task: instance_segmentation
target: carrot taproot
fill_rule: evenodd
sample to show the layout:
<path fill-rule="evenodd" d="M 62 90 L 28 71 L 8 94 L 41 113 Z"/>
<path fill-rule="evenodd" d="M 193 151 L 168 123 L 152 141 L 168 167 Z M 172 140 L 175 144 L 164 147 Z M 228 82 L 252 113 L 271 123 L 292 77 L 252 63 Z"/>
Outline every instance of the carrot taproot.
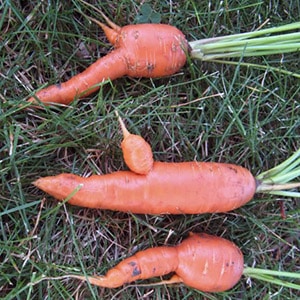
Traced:
<path fill-rule="evenodd" d="M 104 81 L 109 80 L 113 80 L 124 76 L 153 78 L 166 76 L 174 74 L 185 64 L 188 47 L 188 44 L 183 33 L 175 27 L 165 24 L 139 24 L 120 27 L 104 16 L 109 26 L 106 25 L 92 18 L 103 30 L 109 41 L 114 46 L 114 50 L 105 56 L 100 58 L 83 72 L 76 75 L 67 81 L 59 84 L 49 86 L 39 91 L 33 96 L 28 99 L 29 102 L 37 103 L 40 101 L 46 104 L 54 103 L 63 104 L 69 104 L 76 98 L 81 98 L 89 95 L 99 89 L 100 84 Z"/>
<path fill-rule="evenodd" d="M 101 287 L 116 288 L 128 283 L 138 280 L 147 279 L 154 277 L 161 276 L 174 272 L 174 275 L 168 280 L 164 280 L 159 284 L 166 284 L 183 283 L 192 288 L 207 292 L 221 292 L 231 289 L 240 279 L 243 273 L 244 268 L 243 264 L 244 262 L 243 255 L 239 248 L 233 243 L 223 238 L 201 233 L 190 233 L 190 236 L 174 247 L 169 246 L 165 246 L 150 248 L 139 252 L 132 256 L 124 260 L 107 272 L 106 276 L 92 276 L 70 275 L 70 277 L 90 282 L 92 284 Z"/>
<path fill-rule="evenodd" d="M 272 169 L 264 172 L 255 177 L 245 168 L 233 164 L 210 162 L 183 162 L 177 163 L 155 162 L 150 172 L 145 175 L 140 175 L 130 171 L 118 171 L 110 174 L 100 175 L 93 175 L 89 177 L 83 177 L 73 174 L 64 173 L 53 176 L 42 177 L 33 182 L 35 186 L 57 199 L 61 201 L 67 199 L 69 204 L 89 208 L 115 210 L 125 212 L 149 214 L 192 214 L 225 212 L 233 210 L 245 204 L 251 200 L 255 193 L 266 193 L 291 197 L 300 198 L 300 193 L 286 190 L 300 187 L 300 182 L 290 182 L 291 180 L 300 176 L 300 148 L 288 159 Z"/>
<path fill-rule="evenodd" d="M 124 157 L 130 171 L 120 171 L 104 175 L 93 175 L 86 178 L 73 174 L 64 173 L 59 175 L 39 178 L 32 183 L 40 189 L 61 201 L 68 199 L 68 203 L 73 205 L 90 208 L 114 210 L 133 213 L 152 214 L 193 214 L 227 212 L 242 206 L 251 200 L 256 192 L 266 192 L 291 196 L 300 197 L 300 193 L 287 192 L 283 189 L 293 189 L 300 186 L 300 182 L 288 183 L 293 179 L 300 176 L 300 149 L 289 158 L 278 166 L 255 177 L 246 168 L 228 163 L 202 162 L 193 161 L 189 162 L 173 163 L 153 161 L 151 146 L 140 136 L 137 143 L 142 144 L 142 152 L 135 143 L 130 142 L 131 136 L 120 117 L 119 118 L 124 138 L 122 150 Z M 142 156 L 144 151 L 146 159 Z M 134 135 L 133 140 L 138 139 Z"/>
<path fill-rule="evenodd" d="M 75 190 L 80 187 L 76 193 L 68 200 L 68 204 L 90 208 L 115 210 L 125 212 L 149 214 L 192 214 L 230 211 L 247 203 L 253 196 L 256 190 L 256 180 L 247 169 L 231 164 L 207 162 L 184 162 L 178 163 L 154 162 L 152 169 L 147 175 L 140 175 L 130 171 L 120 171 L 103 175 L 94 175 L 85 178 L 77 175 L 65 173 L 54 176 L 43 177 L 36 180 L 33 184 L 45 192 L 59 200 L 64 200 Z"/>
<path fill-rule="evenodd" d="M 122 130 L 123 135 L 123 139 L 121 143 L 121 147 L 123 154 L 124 161 L 131 171 L 135 172 L 135 173 L 144 175 L 149 173 L 153 166 L 154 161 L 152 152 L 151 147 L 140 135 L 136 135 L 129 132 L 126 127 L 123 121 L 116 111 L 116 113 Z"/>

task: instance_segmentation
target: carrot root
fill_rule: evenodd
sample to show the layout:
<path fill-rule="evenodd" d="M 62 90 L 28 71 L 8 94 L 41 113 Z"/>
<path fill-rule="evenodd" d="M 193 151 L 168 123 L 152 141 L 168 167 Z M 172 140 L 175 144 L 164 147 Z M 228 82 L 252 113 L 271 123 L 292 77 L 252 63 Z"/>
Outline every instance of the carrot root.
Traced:
<path fill-rule="evenodd" d="M 87 18 L 101 27 L 101 28 L 104 32 L 107 38 L 112 45 L 115 45 L 118 38 L 121 32 L 122 28 L 118 26 L 111 21 L 102 13 L 102 15 L 106 20 L 106 21 L 109 26 L 108 26 L 101 22 L 96 19 L 87 16 Z"/>
<path fill-rule="evenodd" d="M 147 279 L 168 274 L 171 272 L 175 273 L 171 279 L 161 281 L 155 284 L 166 284 L 183 283 L 191 287 L 202 291 L 211 292 L 218 292 L 225 291 L 231 288 L 240 280 L 244 269 L 243 264 L 244 262 L 242 253 L 236 245 L 229 241 L 222 238 L 204 234 L 199 234 L 191 233 L 190 236 L 181 243 L 173 247 L 155 247 L 141 251 L 130 257 L 124 260 L 107 272 L 106 276 L 90 276 L 70 275 L 70 277 L 90 282 L 90 283 L 101 287 L 116 288 L 128 283 L 141 279 Z"/>
<path fill-rule="evenodd" d="M 248 170 L 238 166 L 228 164 L 201 162 L 190 162 L 174 163 L 154 162 L 152 170 L 146 175 L 139 175 L 129 171 L 120 171 L 104 175 L 95 175 L 85 178 L 72 174 L 64 174 L 39 178 L 33 184 L 50 195 L 61 201 L 67 198 L 78 186 L 82 185 L 81 189 L 67 201 L 70 204 L 90 208 L 105 209 L 144 214 L 196 214 L 201 213 L 224 212 L 232 210 L 243 205 L 252 199 L 256 189 L 256 183 L 254 178 Z"/>
<path fill-rule="evenodd" d="M 103 82 L 107 80 L 113 80 L 125 75 L 127 67 L 123 57 L 122 49 L 116 49 L 98 60 L 81 73 L 76 75 L 67 81 L 60 84 L 50 86 L 37 92 L 34 97 L 30 97 L 27 101 L 36 104 L 40 101 L 46 105 L 53 104 L 61 104 L 68 105 L 75 99 L 82 98 L 89 95 L 98 90 Z"/>
<path fill-rule="evenodd" d="M 110 20 L 101 12 L 108 25 L 88 16 L 88 19 L 98 24 L 103 30 L 108 39 L 115 49 L 105 56 L 99 59 L 84 71 L 65 82 L 57 85 L 53 85 L 39 91 L 32 97 L 28 99 L 28 102 L 38 104 L 39 101 L 46 104 L 69 104 L 76 98 L 80 98 L 89 95 L 99 89 L 99 85 L 106 80 L 113 80 L 124 76 L 153 78 L 167 76 L 174 74 L 185 64 L 188 47 L 188 44 L 183 33 L 176 28 L 172 26 L 164 24 L 146 24 L 128 25 L 123 27 L 119 27 Z"/>

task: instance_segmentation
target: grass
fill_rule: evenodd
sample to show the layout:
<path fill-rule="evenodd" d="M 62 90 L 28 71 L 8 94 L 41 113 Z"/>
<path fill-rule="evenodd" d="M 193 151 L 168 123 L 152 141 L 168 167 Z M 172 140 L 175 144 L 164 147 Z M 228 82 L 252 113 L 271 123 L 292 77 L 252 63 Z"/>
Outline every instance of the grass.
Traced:
<path fill-rule="evenodd" d="M 299 149 L 300 125 L 299 115 L 300 97 L 299 80 L 286 72 L 299 72 L 299 53 L 242 59 L 236 65 L 191 61 L 176 75 L 156 80 L 124 78 L 104 85 L 100 91 L 87 98 L 68 106 L 24 111 L 19 106 L 35 90 L 49 84 L 66 80 L 92 63 L 96 57 L 105 55 L 110 48 L 100 29 L 94 24 L 89 23 L 82 13 L 98 18 L 98 14 L 77 0 L 62 3 L 58 1 L 5 2 L 1 5 L 0 26 L 2 34 L 0 38 L 0 175 L 1 179 L 0 192 L 0 296 L 4 299 L 261 299 L 296 299 L 299 291 L 276 284 L 276 280 L 268 275 L 269 282 L 246 276 L 230 291 L 217 294 L 208 294 L 182 286 L 155 286 L 156 279 L 135 283 L 113 290 L 101 289 L 70 279 L 53 280 L 68 273 L 103 274 L 122 259 L 140 250 L 153 246 L 177 244 L 190 231 L 205 232 L 222 236 L 235 242 L 244 253 L 246 266 L 295 274 L 299 273 L 300 260 L 299 255 L 299 200 L 278 195 L 257 195 L 247 206 L 226 214 L 179 216 L 134 215 L 116 212 L 83 209 L 56 202 L 33 187 L 31 182 L 41 176 L 52 175 L 62 172 L 71 172 L 85 176 L 106 173 L 125 168 L 120 148 L 121 132 L 114 112 L 117 108 L 132 132 L 140 134 L 151 144 L 157 161 L 182 161 L 195 160 L 232 162 L 248 167 L 255 176 L 277 165 Z M 191 0 L 171 4 L 167 1 L 153 1 L 152 9 L 161 15 L 163 23 L 170 23 L 181 29 L 190 41 L 198 39 L 245 32 L 259 28 L 268 18 L 271 25 L 278 26 L 297 21 L 300 13 L 299 0 L 279 5 L 279 1 L 258 1 L 249 5 L 247 1 L 224 1 L 217 4 L 204 5 Z M 141 9 L 137 1 L 122 0 L 117 2 L 89 1 L 121 25 L 134 23 Z M 285 278 L 288 282 L 299 285 L 299 279 Z M 282 218 L 281 205 L 287 217 Z M 255 65 L 267 67 L 263 71 Z"/>

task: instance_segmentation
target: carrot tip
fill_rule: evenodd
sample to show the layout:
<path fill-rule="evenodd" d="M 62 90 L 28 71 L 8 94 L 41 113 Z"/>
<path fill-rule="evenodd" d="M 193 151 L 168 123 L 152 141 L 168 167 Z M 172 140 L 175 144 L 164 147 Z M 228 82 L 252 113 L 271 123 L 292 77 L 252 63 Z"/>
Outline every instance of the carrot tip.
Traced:
<path fill-rule="evenodd" d="M 108 26 L 94 18 L 87 16 L 87 18 L 101 27 L 101 28 L 104 32 L 107 38 L 112 45 L 115 45 L 118 37 L 120 33 L 121 29 L 121 27 L 119 27 L 113 23 L 112 24 L 108 23 L 110 25 Z M 114 26 L 111 25 L 114 24 Z M 112 27 L 109 27 L 110 26 Z"/>
<path fill-rule="evenodd" d="M 119 115 L 118 111 L 115 111 L 115 113 L 117 117 L 120 124 L 121 128 L 124 138 L 124 139 L 130 135 L 130 133 L 127 129 L 125 125 L 125 124 L 122 119 Z"/>

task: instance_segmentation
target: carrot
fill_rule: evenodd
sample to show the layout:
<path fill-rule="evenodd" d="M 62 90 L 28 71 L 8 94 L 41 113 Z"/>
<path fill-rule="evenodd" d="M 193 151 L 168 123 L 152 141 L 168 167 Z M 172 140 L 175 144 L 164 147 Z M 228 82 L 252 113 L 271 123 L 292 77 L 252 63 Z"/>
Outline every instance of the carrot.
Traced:
<path fill-rule="evenodd" d="M 142 137 L 138 135 L 132 134 L 128 131 L 124 123 L 116 112 L 123 134 L 123 141 L 121 142 L 121 146 L 123 154 L 124 161 L 131 171 L 135 172 L 135 173 L 144 175 L 150 172 L 153 166 L 154 161 L 152 152 L 151 147 Z"/>
<path fill-rule="evenodd" d="M 93 175 L 85 179 L 77 175 L 64 173 L 59 175 L 39 178 L 32 184 L 59 200 L 63 200 L 73 193 L 72 197 L 68 200 L 69 204 L 90 208 L 105 209 L 134 213 L 153 214 L 192 214 L 229 211 L 245 204 L 252 198 L 256 190 L 256 181 L 249 171 L 241 167 L 230 164 L 207 162 L 186 162 L 178 163 L 154 162 L 152 170 L 146 175 L 142 176 L 130 171 L 120 171 L 104 175 Z M 77 193 L 72 192 L 80 187 Z"/>
<path fill-rule="evenodd" d="M 138 280 L 161 276 L 174 272 L 175 274 L 168 280 L 159 283 L 164 284 L 183 283 L 188 286 L 202 291 L 211 292 L 218 292 L 225 291 L 232 288 L 240 279 L 243 273 L 244 268 L 243 264 L 244 262 L 243 255 L 238 247 L 228 240 L 218 237 L 202 233 L 202 234 L 191 233 L 183 242 L 173 247 L 169 247 L 165 246 L 152 248 L 141 251 L 119 263 L 119 264 L 107 272 L 106 276 L 90 276 L 70 275 L 69 277 L 75 278 L 89 282 L 100 287 L 116 288 L 128 283 Z"/>
<path fill-rule="evenodd" d="M 73 174 L 64 173 L 58 175 L 39 178 L 33 184 L 40 189 L 61 201 L 67 199 L 69 204 L 89 208 L 114 210 L 133 213 L 154 214 L 192 214 L 226 212 L 240 207 L 250 201 L 256 193 L 267 193 L 300 198 L 300 193 L 286 190 L 300 187 L 300 182 L 289 183 L 292 179 L 300 176 L 300 148 L 288 159 L 276 167 L 255 177 L 247 169 L 233 164 L 209 162 L 184 162 L 178 163 L 154 162 L 151 171 L 145 175 L 140 175 L 130 171 L 120 171 L 104 175 L 93 175 L 86 178 Z"/>
<path fill-rule="evenodd" d="M 73 174 L 64 173 L 59 175 L 39 178 L 33 184 L 40 189 L 61 201 L 67 199 L 69 204 L 89 208 L 114 210 L 126 212 L 146 214 L 192 214 L 226 212 L 240 207 L 250 201 L 256 192 L 266 192 L 291 196 L 300 197 L 300 193 L 287 192 L 283 189 L 292 189 L 300 186 L 300 183 L 287 183 L 300 175 L 300 148 L 294 155 L 278 166 L 255 177 L 247 169 L 233 164 L 209 162 L 183 162 L 179 163 L 153 162 L 151 147 L 140 136 L 138 142 L 143 148 L 136 147 L 136 143 L 130 142 L 132 136 L 127 130 L 120 117 L 118 118 L 124 135 L 123 148 L 123 154 L 130 171 L 120 171 L 104 175 L 93 175 L 86 178 Z M 138 138 L 133 135 L 133 141 Z"/>
<path fill-rule="evenodd" d="M 128 25 L 123 27 L 119 27 L 103 15 L 109 26 L 91 18 L 90 19 L 96 22 L 102 28 L 110 43 L 114 46 L 114 50 L 104 57 L 100 58 L 83 72 L 76 75 L 66 82 L 50 86 L 37 92 L 36 94 L 28 99 L 29 102 L 37 103 L 40 101 L 46 104 L 52 103 L 67 104 L 71 103 L 76 98 L 81 98 L 89 95 L 99 89 L 99 84 L 106 80 L 113 80 L 124 76 L 153 78 L 171 75 L 175 73 L 185 64 L 188 44 L 183 33 L 173 26 L 164 24 L 146 24 Z"/>

